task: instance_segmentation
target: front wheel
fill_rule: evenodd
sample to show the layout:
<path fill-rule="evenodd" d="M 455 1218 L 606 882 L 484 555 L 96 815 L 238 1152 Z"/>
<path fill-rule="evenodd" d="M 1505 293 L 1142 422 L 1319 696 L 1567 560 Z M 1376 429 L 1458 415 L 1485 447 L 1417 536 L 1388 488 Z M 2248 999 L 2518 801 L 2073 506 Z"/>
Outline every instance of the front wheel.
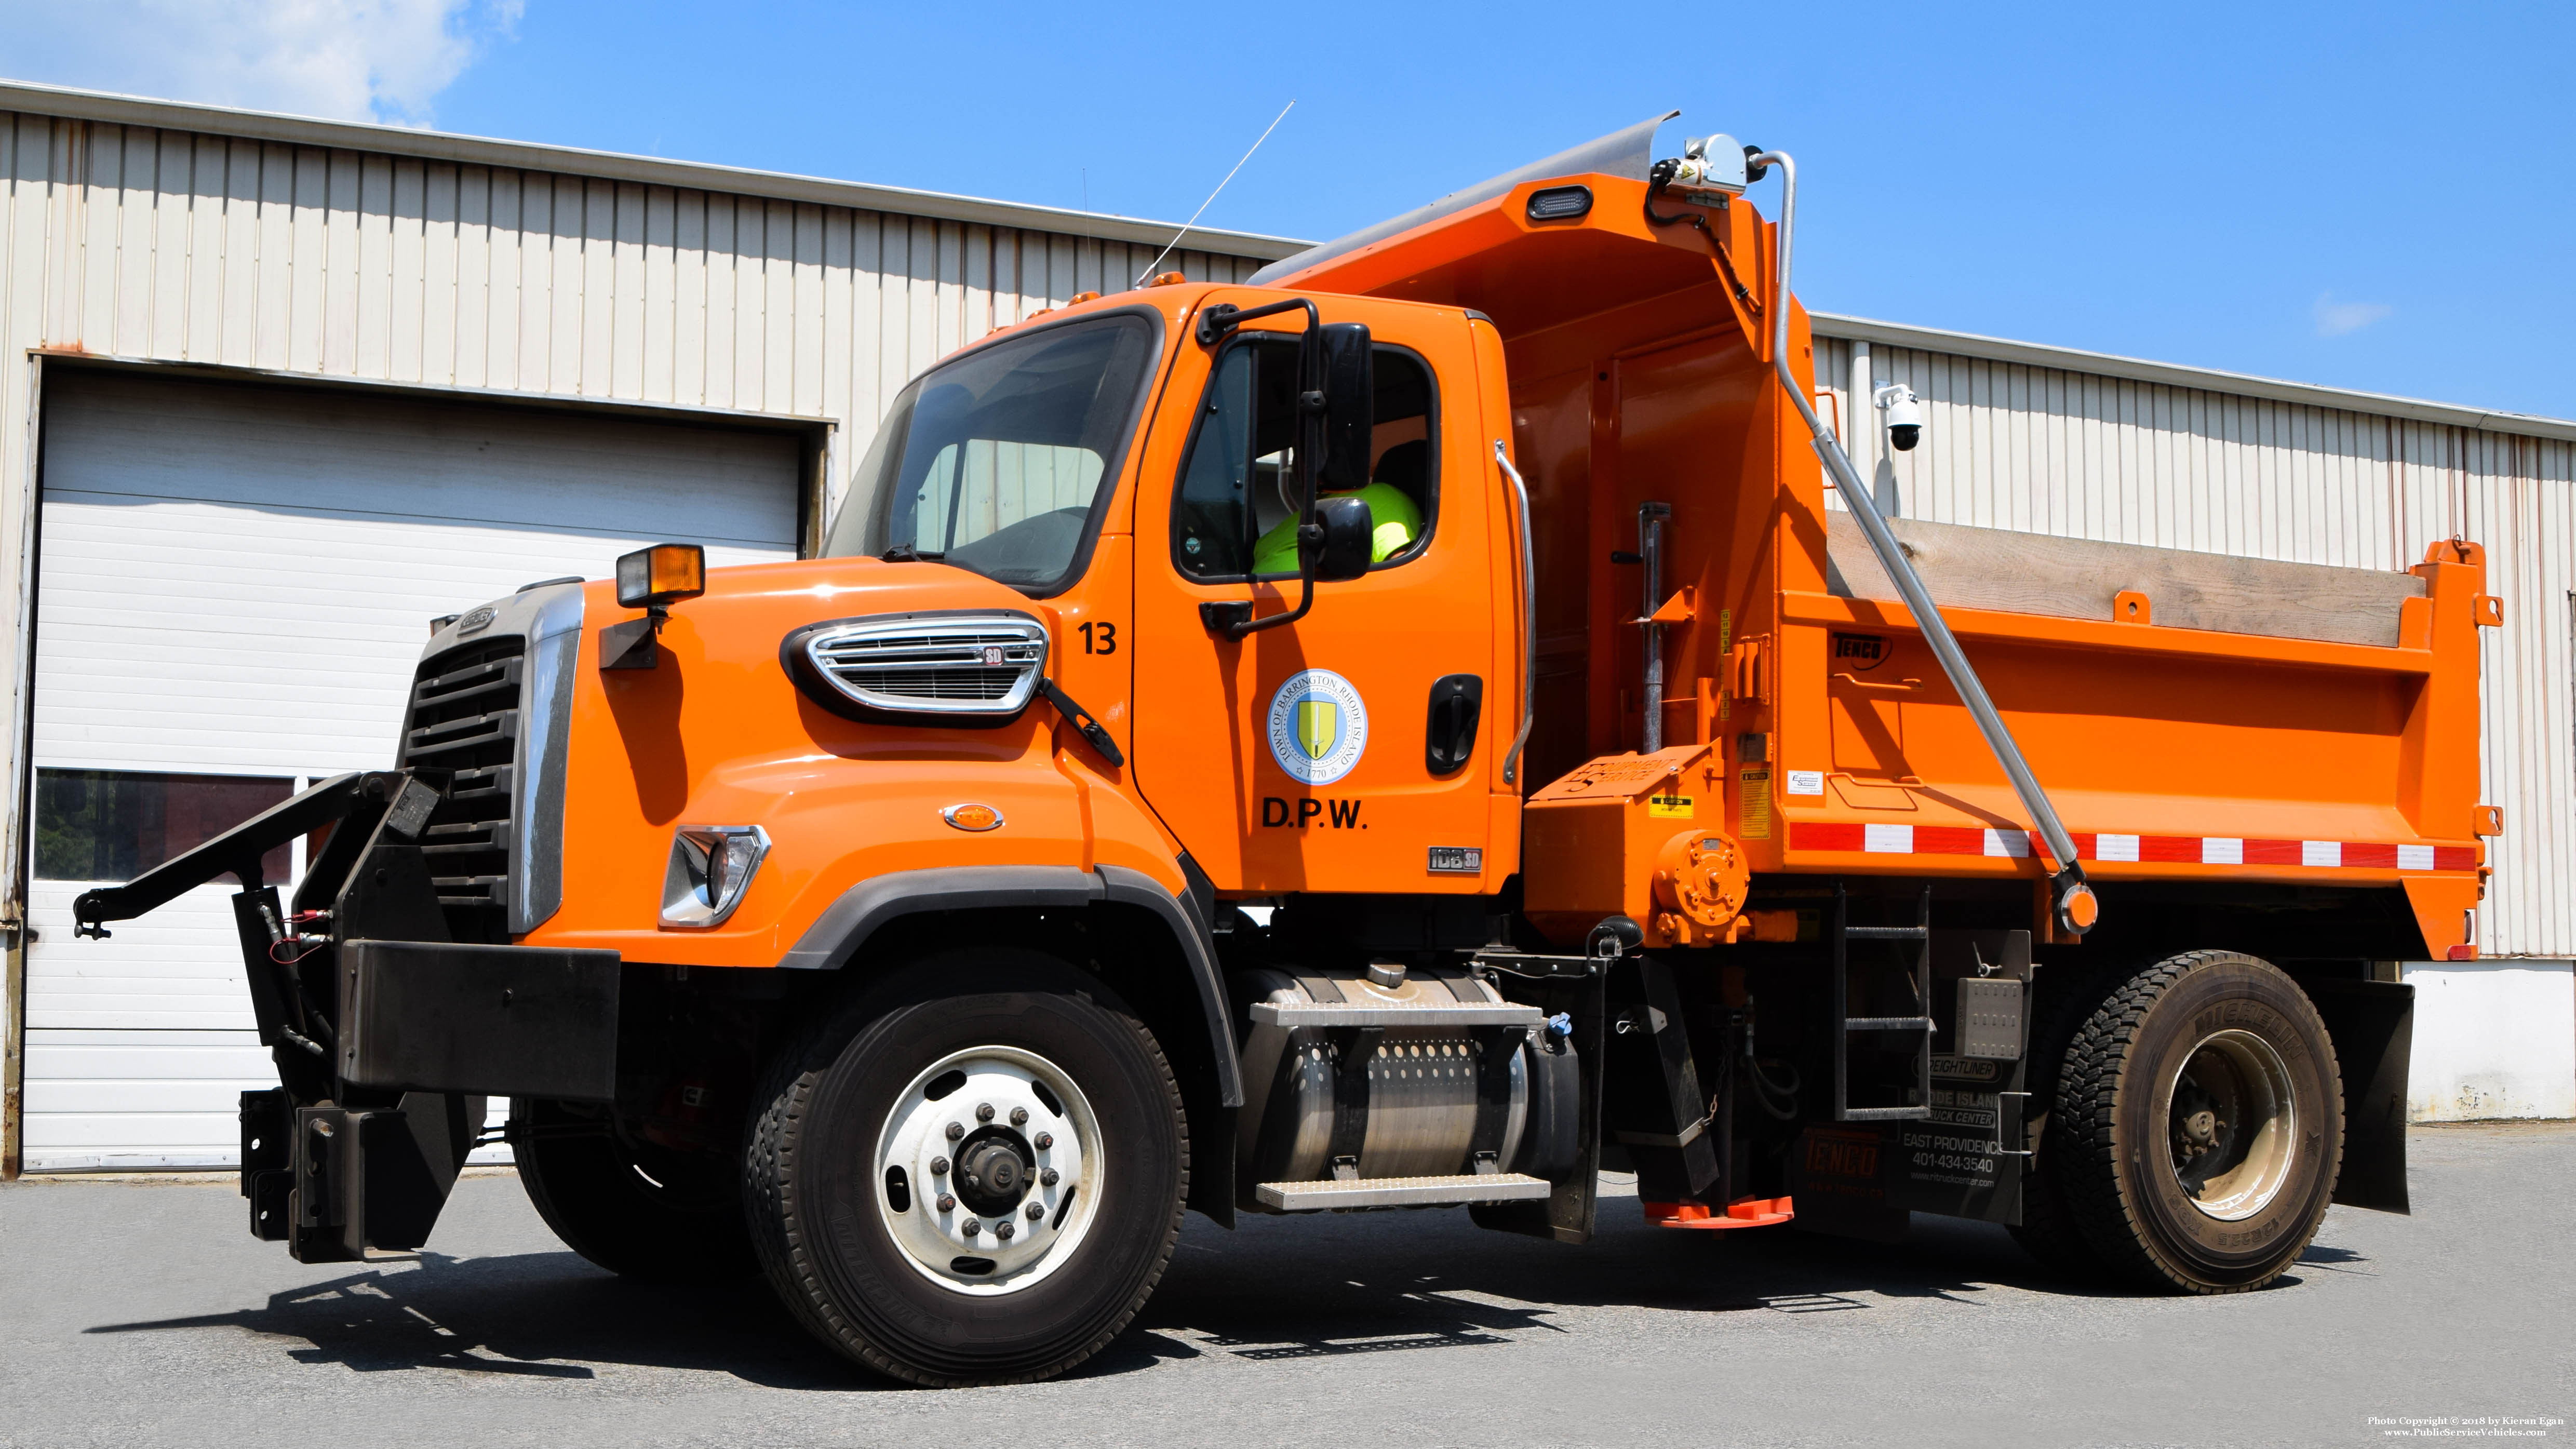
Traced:
<path fill-rule="evenodd" d="M 1023 1382 L 1057 1375 L 1095 1352 L 1124 1327 L 1154 1288 L 1175 1244 L 1187 1187 L 1187 1140 L 1178 1089 L 1152 1036 L 1097 981 L 1029 951 L 971 950 L 938 957 L 845 1007 L 774 1062 L 746 1160 L 745 1195 L 763 1265 L 780 1295 L 817 1336 L 854 1359 L 893 1376 L 931 1386 Z"/>
<path fill-rule="evenodd" d="M 2315 1009 L 2295 982 L 2267 962 L 2230 952 L 2202 951 L 2171 958 L 2129 979 L 2105 998 L 2075 1034 L 2059 1080 L 2055 1110 L 2066 1153 L 2051 1173 L 2069 1214 L 2103 1264 L 2133 1281 L 2199 1294 L 2259 1288 L 2284 1272 L 2312 1239 L 2330 1202 L 2339 1170 L 2343 1131 L 2339 1077 L 2331 1041 Z"/>
<path fill-rule="evenodd" d="M 754 1265 L 738 1196 L 732 1189 L 726 1158 L 715 1155 L 682 1155 L 655 1148 L 618 1132 L 606 1108 L 519 1097 L 513 1101 L 510 1134 L 519 1177 L 538 1214 L 566 1244 L 598 1267 L 644 1281 L 716 1280 L 749 1272 Z"/>

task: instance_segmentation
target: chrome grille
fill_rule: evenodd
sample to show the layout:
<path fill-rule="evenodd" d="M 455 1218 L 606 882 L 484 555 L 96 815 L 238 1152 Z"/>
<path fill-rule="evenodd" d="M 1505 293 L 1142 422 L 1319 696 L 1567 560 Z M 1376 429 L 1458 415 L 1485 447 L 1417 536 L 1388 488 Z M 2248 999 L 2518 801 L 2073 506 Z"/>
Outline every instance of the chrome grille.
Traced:
<path fill-rule="evenodd" d="M 803 648 L 816 673 L 847 698 L 869 708 L 904 714 L 1010 715 L 1025 707 L 1043 676 L 1047 647 L 1046 630 L 1034 620 L 1001 615 L 874 620 L 824 627 L 809 635 Z"/>
<path fill-rule="evenodd" d="M 400 763 L 454 771 L 446 796 L 433 812 L 421 845 L 452 935 L 460 942 L 507 942 L 514 772 L 524 707 L 525 639 L 506 635 L 437 654 L 419 666 L 405 722 Z"/>

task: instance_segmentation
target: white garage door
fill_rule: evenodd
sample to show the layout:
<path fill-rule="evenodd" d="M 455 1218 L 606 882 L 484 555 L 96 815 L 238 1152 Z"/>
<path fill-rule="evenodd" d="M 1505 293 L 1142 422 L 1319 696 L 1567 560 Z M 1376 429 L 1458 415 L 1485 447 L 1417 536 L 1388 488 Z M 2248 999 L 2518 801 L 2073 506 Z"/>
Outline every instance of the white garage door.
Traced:
<path fill-rule="evenodd" d="M 255 1037 L 224 884 L 205 886 L 101 942 L 73 939 L 69 902 L 90 883 L 128 879 L 324 775 L 390 765 L 407 687 L 430 620 L 553 576 L 605 577 L 616 555 L 654 541 L 701 541 L 713 566 L 795 556 L 799 442 L 775 433 L 623 421 L 587 415 L 102 374 L 46 380 L 33 753 L 36 770 L 23 1138 L 27 1171 L 232 1164 L 237 1156 L 236 1093 L 275 1082 Z M 274 864 L 300 871 L 300 847 Z"/>

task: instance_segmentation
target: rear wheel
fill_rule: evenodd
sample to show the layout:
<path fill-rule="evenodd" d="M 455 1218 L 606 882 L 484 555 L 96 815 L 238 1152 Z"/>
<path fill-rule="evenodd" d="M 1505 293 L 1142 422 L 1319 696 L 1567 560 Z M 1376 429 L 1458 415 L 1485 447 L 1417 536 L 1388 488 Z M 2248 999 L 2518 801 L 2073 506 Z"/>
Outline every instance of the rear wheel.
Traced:
<path fill-rule="evenodd" d="M 1157 1283 L 1177 1238 L 1187 1179 L 1187 1140 L 1178 1089 L 1162 1053 L 1144 1028 L 1098 982 L 1036 952 L 992 949 L 951 953 L 850 1004 L 773 1063 L 743 1180 L 756 1244 L 774 1288 L 817 1335 L 853 1359 L 901 1379 L 936 1386 L 1032 1381 L 1058 1374 L 1089 1357 L 1125 1326 Z"/>
<path fill-rule="evenodd" d="M 2208 950 L 2177 956 L 2134 976 L 2107 995 L 2075 1035 L 2059 1080 L 2053 1125 L 2069 1152 L 2053 1174 L 2069 1217 L 2106 1266 L 2135 1282 L 2197 1293 L 2234 1292 L 2261 1287 L 2285 1271 L 2312 1239 L 2330 1202 L 2339 1168 L 2343 1131 L 2339 1081 L 2331 1040 L 2305 993 L 2279 969 L 2251 956 Z"/>
<path fill-rule="evenodd" d="M 720 1157 L 683 1155 L 625 1141 L 615 1131 L 606 1108 L 519 1097 L 513 1100 L 511 1140 L 520 1179 L 539 1215 L 564 1242 L 588 1261 L 621 1275 L 651 1281 L 684 1281 L 741 1275 L 755 1266 L 730 1162 Z"/>

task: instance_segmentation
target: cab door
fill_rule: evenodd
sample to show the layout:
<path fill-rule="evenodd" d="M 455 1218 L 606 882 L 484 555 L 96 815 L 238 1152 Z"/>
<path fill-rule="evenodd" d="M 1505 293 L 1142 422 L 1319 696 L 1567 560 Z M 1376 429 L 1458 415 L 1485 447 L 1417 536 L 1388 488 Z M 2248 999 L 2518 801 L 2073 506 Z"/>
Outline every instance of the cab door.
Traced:
<path fill-rule="evenodd" d="M 1491 797 L 1498 710 L 1493 529 L 1500 525 L 1480 458 L 1475 358 L 1464 319 L 1432 308 L 1318 297 L 1324 322 L 1361 322 L 1373 329 L 1375 400 L 1371 495 L 1384 557 L 1362 578 L 1320 585 L 1304 619 L 1229 642 L 1209 626 L 1202 604 L 1251 600 L 1256 617 L 1293 610 L 1303 589 L 1295 573 L 1256 573 L 1257 561 L 1277 558 L 1274 528 L 1294 510 L 1295 366 L 1302 311 L 1260 319 L 1210 348 L 1188 340 L 1165 397 L 1135 501 L 1134 773 L 1143 795 L 1219 889 L 1231 892 L 1475 892 L 1499 888 L 1499 869 L 1489 882 Z M 1247 308 L 1275 297 L 1213 294 Z"/>

